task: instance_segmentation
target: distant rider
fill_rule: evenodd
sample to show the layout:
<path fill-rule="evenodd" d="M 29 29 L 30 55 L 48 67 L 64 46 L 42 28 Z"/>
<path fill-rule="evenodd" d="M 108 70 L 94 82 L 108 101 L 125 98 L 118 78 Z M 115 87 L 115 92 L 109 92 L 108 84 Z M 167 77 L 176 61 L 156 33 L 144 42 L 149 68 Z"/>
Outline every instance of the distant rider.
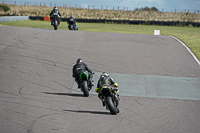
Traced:
<path fill-rule="evenodd" d="M 50 14 L 51 24 L 51 26 L 54 19 L 53 18 L 53 14 L 56 13 L 58 14 L 58 24 L 60 24 L 61 19 L 61 15 L 59 11 L 58 12 L 56 5 L 51 12 Z"/>
<path fill-rule="evenodd" d="M 78 85 L 78 88 L 80 88 L 79 75 L 84 72 L 87 71 L 89 72 L 89 79 L 91 83 L 92 86 L 90 87 L 94 86 L 92 82 L 93 82 L 92 79 L 92 70 L 87 66 L 88 65 L 82 62 L 84 61 L 80 58 L 78 59 L 77 59 L 76 63 L 73 67 L 73 75 L 72 75 Z"/>
<path fill-rule="evenodd" d="M 102 95 L 99 93 L 102 87 L 103 88 L 105 86 L 111 86 L 118 87 L 118 83 L 117 83 L 112 79 L 114 78 L 111 78 L 107 72 L 103 72 L 100 77 L 98 81 L 96 90 L 95 90 L 98 94 L 99 99 L 102 101 L 103 106 L 105 106 L 105 101 L 103 101 Z"/>
<path fill-rule="evenodd" d="M 75 29 L 77 27 L 76 23 L 76 19 L 72 16 L 74 15 L 71 15 L 68 20 L 68 24 L 70 24 L 70 22 L 73 22 L 75 25 Z"/>

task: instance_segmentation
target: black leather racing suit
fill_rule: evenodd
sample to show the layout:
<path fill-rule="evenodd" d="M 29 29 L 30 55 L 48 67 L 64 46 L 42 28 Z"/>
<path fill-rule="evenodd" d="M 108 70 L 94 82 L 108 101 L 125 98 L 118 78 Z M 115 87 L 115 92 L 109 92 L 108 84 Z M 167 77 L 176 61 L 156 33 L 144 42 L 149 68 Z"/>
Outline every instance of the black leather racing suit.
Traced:
<path fill-rule="evenodd" d="M 70 16 L 70 18 L 68 20 L 68 24 L 72 24 L 73 24 L 74 22 L 76 28 L 76 19 L 75 18 Z M 72 23 L 72 22 L 73 22 L 73 23 Z"/>
<path fill-rule="evenodd" d="M 113 80 L 114 79 L 109 76 L 108 77 L 106 76 L 101 76 L 98 81 L 97 86 L 98 89 L 100 89 L 104 86 L 108 85 L 109 86 L 114 85 L 116 82 Z"/>
<path fill-rule="evenodd" d="M 56 13 L 59 15 L 58 19 L 59 17 L 58 21 L 60 25 L 61 17 L 60 19 L 61 15 L 60 13 L 57 9 L 53 9 L 50 14 L 51 23 L 53 20 L 53 14 Z"/>
<path fill-rule="evenodd" d="M 82 62 L 79 62 L 73 66 L 73 77 L 74 77 L 76 82 L 79 84 L 80 84 L 79 81 L 79 75 L 87 70 L 89 72 L 90 82 L 92 77 L 91 74 L 92 76 L 92 71 L 86 64 Z"/>

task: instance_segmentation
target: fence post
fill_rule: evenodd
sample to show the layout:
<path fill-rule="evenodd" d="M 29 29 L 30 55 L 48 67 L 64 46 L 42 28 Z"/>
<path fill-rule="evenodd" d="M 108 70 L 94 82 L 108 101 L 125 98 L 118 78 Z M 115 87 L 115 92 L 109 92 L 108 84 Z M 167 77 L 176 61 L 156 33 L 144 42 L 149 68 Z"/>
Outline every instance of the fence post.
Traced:
<path fill-rule="evenodd" d="M 89 6 L 88 4 L 88 8 L 89 10 Z"/>
<path fill-rule="evenodd" d="M 25 7 L 26 5 L 26 1 L 24 5 Z"/>
<path fill-rule="evenodd" d="M 119 10 L 119 5 L 118 7 L 118 12 Z"/>

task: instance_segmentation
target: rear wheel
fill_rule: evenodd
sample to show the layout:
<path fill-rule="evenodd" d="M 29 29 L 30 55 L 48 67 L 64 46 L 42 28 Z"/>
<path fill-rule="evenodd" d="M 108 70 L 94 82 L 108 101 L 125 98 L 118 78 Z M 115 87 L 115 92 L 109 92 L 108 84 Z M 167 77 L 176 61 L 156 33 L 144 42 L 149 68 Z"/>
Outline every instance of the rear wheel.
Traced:
<path fill-rule="evenodd" d="M 88 97 L 89 95 L 88 87 L 87 82 L 85 79 L 82 84 L 82 89 L 84 96 L 84 97 Z"/>
<path fill-rule="evenodd" d="M 70 29 L 73 30 L 74 30 L 74 29 L 73 25 L 70 25 Z"/>
<path fill-rule="evenodd" d="M 109 95 L 107 98 L 106 96 L 106 103 L 111 113 L 111 114 L 116 115 L 118 112 L 117 108 L 114 106 L 112 99 Z"/>
<path fill-rule="evenodd" d="M 55 19 L 54 26 L 54 30 L 57 30 L 57 21 Z"/>

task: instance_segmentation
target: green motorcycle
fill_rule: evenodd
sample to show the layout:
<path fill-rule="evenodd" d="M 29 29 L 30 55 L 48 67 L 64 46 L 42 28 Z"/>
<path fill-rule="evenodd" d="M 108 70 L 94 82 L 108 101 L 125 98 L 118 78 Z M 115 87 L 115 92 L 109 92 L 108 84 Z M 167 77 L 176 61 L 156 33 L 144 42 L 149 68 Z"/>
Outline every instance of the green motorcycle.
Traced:
<path fill-rule="evenodd" d="M 89 80 L 93 78 L 91 77 L 95 74 L 93 72 L 90 76 L 89 73 L 90 72 L 86 71 L 82 73 L 79 75 L 79 81 L 81 90 L 83 93 L 84 97 L 88 97 L 89 96 L 89 92 L 92 88 L 93 84 L 91 83 L 94 81 Z"/>

